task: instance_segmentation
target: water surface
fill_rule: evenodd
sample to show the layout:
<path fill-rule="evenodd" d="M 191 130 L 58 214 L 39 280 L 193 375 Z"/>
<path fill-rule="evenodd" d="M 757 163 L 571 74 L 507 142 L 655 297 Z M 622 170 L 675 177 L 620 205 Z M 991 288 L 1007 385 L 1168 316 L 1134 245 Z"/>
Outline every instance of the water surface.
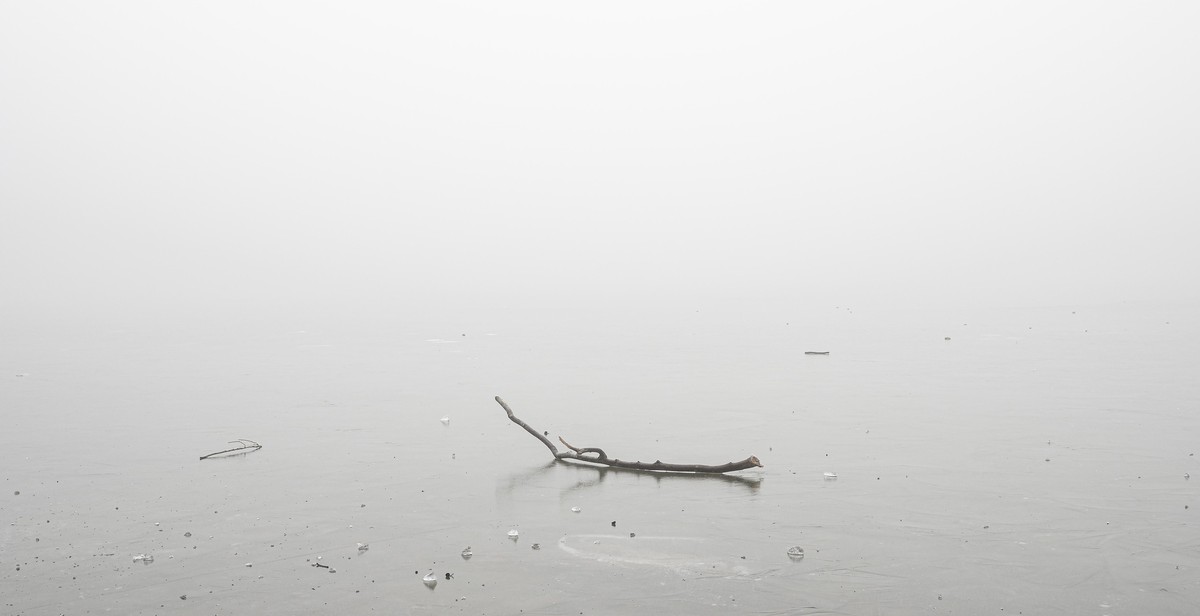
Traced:
<path fill-rule="evenodd" d="M 643 314 L 634 311 L 477 318 L 351 319 L 8 329 L 0 352 L 0 482 L 0 580 L 5 614 L 114 613 L 475 613 L 858 614 L 999 613 L 1079 614 L 1192 613 L 1200 603 L 1200 534 L 1196 528 L 1197 451 L 1200 345 L 1194 307 L 1131 305 L 951 312 L 864 311 L 844 308 L 696 306 Z M 716 464 L 757 454 L 766 467 L 729 476 L 665 476 L 551 462 L 545 447 L 509 421 L 492 397 L 499 394 L 532 426 L 618 458 Z M 234 438 L 252 438 L 265 446 L 250 455 L 199 461 Z M 431 570 L 440 577 L 432 591 L 420 579 Z M 785 554 L 795 544 L 807 551 L 799 562 Z"/>

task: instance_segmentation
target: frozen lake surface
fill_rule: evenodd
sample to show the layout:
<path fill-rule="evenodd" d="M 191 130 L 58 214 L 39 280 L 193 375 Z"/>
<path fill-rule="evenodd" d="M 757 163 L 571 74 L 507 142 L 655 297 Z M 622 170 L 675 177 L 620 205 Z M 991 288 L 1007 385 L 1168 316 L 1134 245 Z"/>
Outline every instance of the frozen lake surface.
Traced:
<path fill-rule="evenodd" d="M 1193 614 L 1200 605 L 1200 476 L 1200 408 L 1200 329 L 1195 306 L 1115 306 L 931 312 L 697 307 L 635 316 L 604 312 L 499 319 L 443 318 L 127 326 L 7 328 L 0 351 L 0 588 L 0 614 L 26 615 L 109 613 L 666 614 Z M 765 468 L 722 476 L 656 475 L 552 462 L 544 446 L 507 419 L 495 394 L 535 428 L 620 459 L 715 464 L 757 455 Z M 264 445 L 247 455 L 199 461 L 238 437 Z M 787 557 L 792 545 L 805 548 L 801 561 Z M 421 582 L 432 571 L 439 581 L 434 589 Z"/>

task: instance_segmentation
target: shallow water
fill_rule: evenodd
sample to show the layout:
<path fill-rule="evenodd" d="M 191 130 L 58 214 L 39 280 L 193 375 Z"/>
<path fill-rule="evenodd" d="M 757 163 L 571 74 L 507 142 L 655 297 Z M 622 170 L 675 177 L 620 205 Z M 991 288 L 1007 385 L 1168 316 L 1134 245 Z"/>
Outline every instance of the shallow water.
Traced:
<path fill-rule="evenodd" d="M 508 318 L 110 327 L 7 330 L 0 352 L 0 400 L 5 428 L 0 436 L 0 612 L 7 614 L 112 613 L 419 613 L 914 614 L 932 613 L 1191 614 L 1200 606 L 1200 534 L 1197 530 L 1197 458 L 1200 344 L 1194 306 L 1126 305 L 956 312 L 704 308 L 638 316 L 603 313 Z M 618 458 L 716 464 L 757 454 L 766 467 L 728 476 L 654 475 L 551 462 L 545 447 L 507 419 L 492 397 L 499 394 L 532 426 Z M 246 455 L 199 461 L 234 438 L 255 439 L 264 449 Z M 793 544 L 805 547 L 806 558 L 793 562 L 785 553 Z M 435 589 L 421 583 L 430 570 L 440 577 Z"/>

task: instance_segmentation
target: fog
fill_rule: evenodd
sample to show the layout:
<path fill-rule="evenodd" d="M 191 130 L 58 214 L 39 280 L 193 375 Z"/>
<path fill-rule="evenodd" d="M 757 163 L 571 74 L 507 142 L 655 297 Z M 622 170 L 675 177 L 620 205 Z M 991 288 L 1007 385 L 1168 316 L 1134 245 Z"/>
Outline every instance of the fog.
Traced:
<path fill-rule="evenodd" d="M 919 3 L 314 3 L 8 2 L 0 10 L 0 314 L 11 326 L 44 318 L 200 318 L 256 313 L 387 314 L 416 307 L 429 311 L 601 303 L 631 307 L 719 300 L 837 305 L 1031 305 L 1200 299 L 1190 266 L 1200 261 L 1196 230 L 1200 86 L 1195 74 L 1197 5 L 1189 3 Z"/>

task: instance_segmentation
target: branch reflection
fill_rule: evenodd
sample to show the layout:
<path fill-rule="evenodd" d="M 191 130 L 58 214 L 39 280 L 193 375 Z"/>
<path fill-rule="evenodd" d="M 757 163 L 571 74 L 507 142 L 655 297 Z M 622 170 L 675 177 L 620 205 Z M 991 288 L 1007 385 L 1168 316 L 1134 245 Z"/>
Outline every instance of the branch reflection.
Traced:
<path fill-rule="evenodd" d="M 751 493 L 756 493 L 765 479 L 760 475 L 747 475 L 688 473 L 650 471 L 591 465 L 560 460 L 554 460 L 545 464 L 508 476 L 504 482 L 504 491 L 511 492 L 520 487 L 527 487 L 543 478 L 567 471 L 573 472 L 577 480 L 574 484 L 562 489 L 564 494 L 600 485 L 609 477 L 645 477 L 654 479 L 657 484 L 691 482 L 714 484 L 721 483 L 745 488 Z"/>
<path fill-rule="evenodd" d="M 764 478 L 760 476 L 704 473 L 684 473 L 625 469 L 617 467 L 597 466 L 558 461 L 558 464 L 569 467 L 577 472 L 588 477 L 565 489 L 564 493 L 584 489 L 601 484 L 608 477 L 652 477 L 658 484 L 676 482 L 721 483 L 744 487 L 754 494 L 759 489 Z"/>

